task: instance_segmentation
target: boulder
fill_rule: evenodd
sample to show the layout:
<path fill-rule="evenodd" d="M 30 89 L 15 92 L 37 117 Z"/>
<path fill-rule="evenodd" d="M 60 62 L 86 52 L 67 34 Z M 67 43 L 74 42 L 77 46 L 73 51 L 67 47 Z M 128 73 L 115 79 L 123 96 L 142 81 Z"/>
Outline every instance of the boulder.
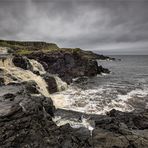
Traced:
<path fill-rule="evenodd" d="M 0 77 L 0 86 L 4 85 L 5 82 L 4 77 Z"/>
<path fill-rule="evenodd" d="M 105 73 L 109 74 L 111 72 L 107 69 L 105 67 L 104 69 L 101 65 L 97 67 L 97 70 L 98 74 Z"/>
<path fill-rule="evenodd" d="M 27 58 L 22 56 L 14 56 L 12 62 L 13 60 L 14 65 L 17 67 L 19 67 L 25 70 L 27 70 L 31 68 L 31 66 Z"/>
<path fill-rule="evenodd" d="M 58 91 L 56 81 L 54 77 L 47 73 L 43 76 L 43 77 L 46 82 L 48 86 L 48 90 L 50 94 L 51 92 L 51 94 L 57 92 Z"/>
<path fill-rule="evenodd" d="M 37 85 L 35 81 L 26 81 L 28 82 L 23 82 L 23 84 L 24 84 L 26 89 L 24 89 L 28 92 L 26 93 L 33 94 L 39 94 L 39 91 L 37 89 Z"/>

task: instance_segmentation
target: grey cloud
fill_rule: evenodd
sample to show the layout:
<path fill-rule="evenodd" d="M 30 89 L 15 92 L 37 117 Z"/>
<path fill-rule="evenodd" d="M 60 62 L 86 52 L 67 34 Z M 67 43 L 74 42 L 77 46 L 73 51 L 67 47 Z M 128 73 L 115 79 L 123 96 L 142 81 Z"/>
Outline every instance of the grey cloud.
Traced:
<path fill-rule="evenodd" d="M 125 47 L 126 52 L 133 50 L 137 50 L 137 46 L 139 50 L 143 49 L 142 52 L 148 54 L 147 46 L 148 38 L 148 0 L 142 0 L 141 1 L 135 0 L 111 0 L 71 0 L 33 0 L 0 0 L 0 38 L 4 39 L 21 40 L 41 40 L 51 42 L 55 42 L 62 47 L 78 47 L 91 50 L 99 50 L 100 47 L 105 53 L 113 51 L 121 53 Z"/>

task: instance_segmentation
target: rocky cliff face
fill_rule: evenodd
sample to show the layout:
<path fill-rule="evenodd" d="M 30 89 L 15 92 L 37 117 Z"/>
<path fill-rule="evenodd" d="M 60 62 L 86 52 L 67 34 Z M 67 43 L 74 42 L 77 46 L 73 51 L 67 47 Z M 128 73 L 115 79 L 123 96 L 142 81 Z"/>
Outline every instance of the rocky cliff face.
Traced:
<path fill-rule="evenodd" d="M 86 76 L 90 77 L 91 76 L 96 76 L 97 74 L 101 74 L 102 72 L 107 73 L 110 71 L 100 66 L 98 66 L 98 64 L 96 60 L 90 56 L 86 57 L 85 53 L 84 56 L 80 51 L 74 50 L 73 52 L 63 51 L 61 49 L 61 51 L 45 53 L 41 52 L 35 53 L 33 53 L 27 56 L 27 57 L 31 59 L 35 59 L 41 63 L 44 67 L 47 72 L 54 74 L 58 74 L 60 78 L 68 83 L 71 83 L 73 78 Z"/>
<path fill-rule="evenodd" d="M 69 48 L 59 48 L 56 44 L 43 42 L 28 42 L 10 41 L 0 40 L 0 46 L 7 47 L 9 48 L 8 53 L 11 48 L 11 53 L 15 54 L 16 55 L 13 59 L 14 65 L 22 68 L 26 70 L 30 68 L 30 66 L 27 60 L 22 56 L 27 56 L 28 58 L 37 60 L 37 61 L 43 65 L 46 71 L 52 74 L 58 74 L 60 78 L 68 83 L 71 83 L 73 78 L 87 76 L 95 76 L 98 74 L 105 73 L 109 73 L 109 70 L 102 68 L 104 67 L 98 66 L 96 59 L 99 59 L 104 60 L 109 59 L 113 60 L 113 59 L 106 56 L 96 54 L 90 51 L 85 51 L 78 48 L 73 49 Z"/>

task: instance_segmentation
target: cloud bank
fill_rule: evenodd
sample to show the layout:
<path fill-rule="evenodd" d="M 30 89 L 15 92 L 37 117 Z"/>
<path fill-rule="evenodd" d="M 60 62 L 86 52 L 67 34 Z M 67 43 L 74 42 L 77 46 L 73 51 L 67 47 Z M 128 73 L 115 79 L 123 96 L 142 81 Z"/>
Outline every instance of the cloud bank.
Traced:
<path fill-rule="evenodd" d="M 112 54 L 110 53 L 119 54 L 148 54 L 148 1 L 146 0 L 90 0 L 24 0 L 0 0 L 0 39 L 21 40 L 38 40 L 57 43 L 61 47 L 79 47 L 88 50 L 92 50 L 99 51 L 106 54 Z"/>

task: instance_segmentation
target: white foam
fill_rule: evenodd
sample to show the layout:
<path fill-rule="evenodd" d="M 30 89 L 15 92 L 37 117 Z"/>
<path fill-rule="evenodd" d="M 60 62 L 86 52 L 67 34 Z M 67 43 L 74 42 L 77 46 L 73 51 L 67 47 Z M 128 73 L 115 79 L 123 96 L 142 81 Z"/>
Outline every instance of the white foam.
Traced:
<path fill-rule="evenodd" d="M 119 95 L 116 89 L 112 88 L 105 87 L 95 88 L 85 90 L 79 89 L 81 88 L 73 87 L 72 86 L 67 90 L 65 91 L 60 93 L 60 96 L 62 100 L 63 98 L 65 103 L 66 101 L 66 107 L 65 105 L 64 109 L 77 111 L 86 113 L 95 114 L 104 114 L 114 108 L 115 109 L 126 112 L 129 112 L 133 110 L 134 109 L 133 106 L 128 103 L 129 100 L 134 98 L 136 96 L 140 98 L 146 97 L 148 95 L 148 91 L 147 89 L 141 90 L 142 89 L 137 89 L 133 90 L 125 95 Z"/>

